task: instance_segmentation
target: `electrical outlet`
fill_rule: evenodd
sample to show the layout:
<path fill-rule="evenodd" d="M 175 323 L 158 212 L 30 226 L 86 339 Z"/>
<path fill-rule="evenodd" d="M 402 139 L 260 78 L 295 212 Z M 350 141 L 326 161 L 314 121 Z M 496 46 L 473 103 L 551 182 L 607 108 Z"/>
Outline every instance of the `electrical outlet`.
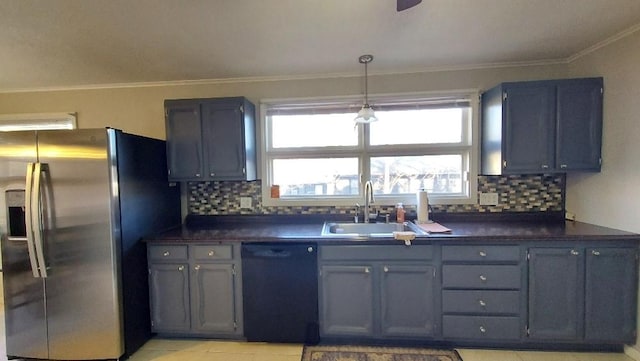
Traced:
<path fill-rule="evenodd" d="M 251 209 L 252 207 L 252 198 L 250 197 L 240 197 L 240 208 L 247 209 Z"/>
<path fill-rule="evenodd" d="M 499 200 L 498 193 L 480 193 L 479 196 L 479 204 L 482 205 L 497 205 L 499 204 Z"/>

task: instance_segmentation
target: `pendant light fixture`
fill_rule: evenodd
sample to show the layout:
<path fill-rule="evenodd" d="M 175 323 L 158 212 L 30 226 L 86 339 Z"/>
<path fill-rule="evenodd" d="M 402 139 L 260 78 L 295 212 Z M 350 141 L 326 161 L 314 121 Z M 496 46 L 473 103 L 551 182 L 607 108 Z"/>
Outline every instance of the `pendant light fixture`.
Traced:
<path fill-rule="evenodd" d="M 374 122 L 378 120 L 373 110 L 368 103 L 368 79 L 367 66 L 373 59 L 373 55 L 363 55 L 359 57 L 359 63 L 364 64 L 365 70 L 365 92 L 364 103 L 356 118 L 354 120 L 355 123 L 369 123 Z"/>

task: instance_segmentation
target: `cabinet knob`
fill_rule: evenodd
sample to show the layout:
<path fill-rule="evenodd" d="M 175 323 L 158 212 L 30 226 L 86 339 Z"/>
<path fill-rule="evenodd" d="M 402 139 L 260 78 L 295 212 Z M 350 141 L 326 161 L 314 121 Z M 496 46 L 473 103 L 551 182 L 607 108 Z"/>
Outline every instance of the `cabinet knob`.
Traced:
<path fill-rule="evenodd" d="M 592 250 L 592 255 L 597 256 L 601 255 L 600 254 L 600 252 L 596 250 Z"/>
<path fill-rule="evenodd" d="M 170 256 L 170 252 L 168 251 L 164 251 L 162 255 L 164 256 L 162 257 L 166 257 Z"/>
<path fill-rule="evenodd" d="M 195 174 L 195 177 L 201 177 L 201 175 L 202 174 L 199 173 Z"/>
<path fill-rule="evenodd" d="M 369 272 L 370 274 L 370 268 L 369 267 L 365 267 L 364 272 L 368 274 Z"/>
<path fill-rule="evenodd" d="M 486 282 L 487 281 L 487 277 L 484 275 L 480 275 L 479 278 L 482 282 Z"/>
<path fill-rule="evenodd" d="M 579 255 L 579 252 L 575 250 L 571 250 L 570 253 L 571 255 L 575 256 Z"/>
<path fill-rule="evenodd" d="M 215 255 L 215 251 L 214 250 L 210 250 L 208 253 L 208 257 L 209 256 L 211 257 Z"/>
<path fill-rule="evenodd" d="M 486 307 L 486 302 L 483 300 L 479 300 L 478 302 L 481 307 Z"/>
<path fill-rule="evenodd" d="M 314 250 L 314 248 L 310 246 L 307 248 L 308 253 L 312 253 Z"/>
<path fill-rule="evenodd" d="M 197 271 L 200 269 L 200 265 L 197 265 L 193 268 Z"/>
<path fill-rule="evenodd" d="M 182 265 L 178 267 L 179 272 L 180 271 L 183 271 L 184 269 L 184 265 L 183 267 Z"/>
<path fill-rule="evenodd" d="M 486 328 L 484 326 L 480 326 L 479 329 L 480 332 L 482 333 L 486 333 Z"/>
<path fill-rule="evenodd" d="M 385 273 L 389 272 L 389 269 L 386 265 L 383 269 Z"/>
<path fill-rule="evenodd" d="M 487 255 L 488 254 L 484 251 L 480 251 L 479 254 L 480 257 L 486 257 Z"/>
<path fill-rule="evenodd" d="M 549 165 L 544 164 L 540 167 L 543 169 L 548 169 L 549 167 Z"/>
<path fill-rule="evenodd" d="M 210 176 L 213 177 L 215 176 L 215 173 L 210 173 Z"/>
<path fill-rule="evenodd" d="M 566 164 L 562 164 L 561 163 L 560 168 L 565 169 L 567 168 L 567 165 Z"/>

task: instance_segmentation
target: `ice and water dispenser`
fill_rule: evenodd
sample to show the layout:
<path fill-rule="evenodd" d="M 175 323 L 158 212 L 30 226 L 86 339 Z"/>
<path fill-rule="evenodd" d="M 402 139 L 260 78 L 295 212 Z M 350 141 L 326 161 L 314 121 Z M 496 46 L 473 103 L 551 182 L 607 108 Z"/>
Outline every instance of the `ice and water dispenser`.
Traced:
<path fill-rule="evenodd" d="M 10 239 L 18 239 L 26 237 L 25 208 L 25 190 L 7 190 L 5 194 L 7 217 L 7 237 Z"/>

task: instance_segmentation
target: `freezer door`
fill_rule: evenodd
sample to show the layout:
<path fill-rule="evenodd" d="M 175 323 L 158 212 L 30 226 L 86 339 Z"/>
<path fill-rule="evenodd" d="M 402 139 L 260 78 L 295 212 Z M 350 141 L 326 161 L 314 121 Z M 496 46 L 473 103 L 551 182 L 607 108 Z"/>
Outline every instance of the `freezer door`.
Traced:
<path fill-rule="evenodd" d="M 43 359 L 48 358 L 46 316 L 44 298 L 44 283 L 42 278 L 35 278 L 25 237 L 7 237 L 7 219 L 5 199 L 6 191 L 19 190 L 25 190 L 27 169 L 27 164 L 36 162 L 36 132 L 0 132 L 0 195 L 2 199 L 0 229 L 1 239 L 4 294 L 6 341 L 6 351 L 8 356 Z"/>
<path fill-rule="evenodd" d="M 41 189 L 43 230 L 47 270 L 46 287 L 46 310 L 48 319 L 49 359 L 66 360 L 117 359 L 124 353 L 122 326 L 121 296 L 119 280 L 119 209 L 117 197 L 117 176 L 115 168 L 115 142 L 112 130 L 76 130 L 72 131 L 42 131 L 38 133 L 39 160 L 44 170 Z"/>

